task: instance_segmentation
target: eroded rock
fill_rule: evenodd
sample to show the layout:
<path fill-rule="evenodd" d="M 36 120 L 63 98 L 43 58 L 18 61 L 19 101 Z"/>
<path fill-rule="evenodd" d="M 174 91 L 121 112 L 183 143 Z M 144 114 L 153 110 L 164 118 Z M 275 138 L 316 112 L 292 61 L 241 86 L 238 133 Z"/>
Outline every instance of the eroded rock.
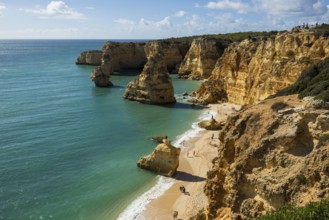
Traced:
<path fill-rule="evenodd" d="M 170 177 L 174 175 L 179 165 L 179 157 L 181 149 L 175 147 L 171 145 L 169 140 L 168 139 L 164 139 L 162 144 L 159 144 L 150 155 L 144 156 L 139 159 L 137 163 L 137 166 L 143 169 L 145 169 L 158 173 L 158 174 Z"/>
<path fill-rule="evenodd" d="M 329 198 L 329 195 L 325 193 L 329 188 L 329 142 L 326 137 L 329 133 L 329 110 L 325 108 L 319 108 L 325 104 L 318 105 L 319 101 L 308 98 L 299 101 L 296 95 L 266 100 L 256 105 L 246 107 L 239 112 L 229 117 L 224 127 L 220 132 L 219 137 L 221 144 L 218 150 L 218 158 L 214 162 L 213 169 L 209 171 L 207 175 L 208 179 L 205 188 L 205 192 L 209 199 L 209 217 L 215 218 L 223 214 L 223 210 L 229 210 L 232 219 L 250 219 L 278 209 L 287 204 L 302 206 L 312 201 L 317 201 L 324 198 Z M 279 102 L 284 102 L 289 107 L 280 110 L 281 113 L 271 110 L 272 105 Z"/>
<path fill-rule="evenodd" d="M 128 84 L 125 91 L 123 97 L 127 99 L 137 101 L 142 103 L 151 104 L 166 104 L 175 103 L 176 101 L 174 94 L 174 90 L 171 79 L 167 70 L 167 68 L 162 52 L 161 44 L 157 42 L 149 42 L 145 47 L 145 51 L 147 55 L 148 59 L 146 64 L 143 69 L 142 73 L 133 81 Z"/>

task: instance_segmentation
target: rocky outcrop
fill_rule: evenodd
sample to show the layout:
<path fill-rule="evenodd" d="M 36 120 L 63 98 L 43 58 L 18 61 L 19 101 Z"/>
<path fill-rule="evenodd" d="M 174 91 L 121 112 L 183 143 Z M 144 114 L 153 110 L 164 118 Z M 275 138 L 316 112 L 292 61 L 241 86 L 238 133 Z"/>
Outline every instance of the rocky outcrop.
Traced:
<path fill-rule="evenodd" d="M 168 72 L 164 57 L 163 58 L 161 44 L 158 42 L 149 42 L 145 47 L 145 51 L 147 55 L 148 60 L 142 72 L 134 81 L 130 82 L 127 86 L 123 97 L 127 99 L 132 100 L 138 101 L 142 103 L 153 104 L 166 104 L 175 103 L 176 101 L 174 94 L 174 90 L 171 79 Z"/>
<path fill-rule="evenodd" d="M 109 66 L 101 65 L 103 66 L 96 67 L 92 73 L 90 77 L 91 79 L 95 84 L 95 86 L 100 87 L 108 87 L 113 86 L 113 84 L 110 80 L 110 75 L 108 70 Z"/>
<path fill-rule="evenodd" d="M 207 174 L 207 181 L 205 187 L 205 192 L 209 199 L 209 207 L 206 213 L 211 218 L 225 215 L 235 219 L 251 219 L 277 209 L 286 204 L 292 204 L 298 206 L 302 206 L 309 202 L 329 197 L 329 103 L 308 97 L 300 100 L 295 95 L 266 100 L 256 105 L 252 105 L 229 117 L 224 127 L 219 134 L 221 144 L 218 149 L 218 158 L 213 160 L 213 168 Z"/>
<path fill-rule="evenodd" d="M 179 157 L 181 149 L 175 147 L 171 145 L 169 140 L 165 139 L 164 139 L 162 144 L 159 144 L 150 155 L 144 156 L 139 159 L 137 163 L 137 166 L 143 169 L 145 169 L 158 173 L 158 174 L 170 177 L 174 175 L 178 167 L 179 163 Z"/>
<path fill-rule="evenodd" d="M 225 40 L 209 38 L 197 38 L 193 40 L 193 41 L 189 50 L 179 68 L 178 72 L 180 77 L 183 78 L 201 79 L 205 79 L 209 78 L 218 58 L 223 54 L 224 50 L 229 44 L 231 42 Z"/>
<path fill-rule="evenodd" d="M 198 123 L 199 127 L 203 128 L 207 130 L 220 130 L 224 124 L 215 120 L 216 119 L 212 118 L 209 120 L 205 120 Z"/>
<path fill-rule="evenodd" d="M 222 100 L 242 105 L 256 103 L 260 101 L 295 82 L 303 70 L 322 59 L 329 56 L 329 42 L 328 37 L 320 36 L 312 32 L 284 32 L 272 37 L 267 38 L 249 39 L 243 41 L 239 43 L 232 43 L 225 49 L 224 53 L 217 62 L 210 78 L 199 88 L 197 96 L 199 102 L 206 103 L 212 103 Z M 221 94 L 216 96 L 208 94 Z"/>
<path fill-rule="evenodd" d="M 81 65 L 101 65 L 102 61 L 102 51 L 94 50 L 90 51 L 85 51 L 80 54 L 80 55 L 77 59 L 76 64 Z"/>

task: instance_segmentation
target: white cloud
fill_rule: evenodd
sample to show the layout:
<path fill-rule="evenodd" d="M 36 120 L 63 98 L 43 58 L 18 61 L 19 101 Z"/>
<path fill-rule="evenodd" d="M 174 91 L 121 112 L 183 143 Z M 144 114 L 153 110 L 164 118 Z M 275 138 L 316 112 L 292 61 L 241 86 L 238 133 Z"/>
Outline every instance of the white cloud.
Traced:
<path fill-rule="evenodd" d="M 119 19 L 115 19 L 114 22 L 119 24 L 126 25 L 133 25 L 136 23 L 134 21 L 126 19 L 118 18 Z"/>
<path fill-rule="evenodd" d="M 21 9 L 24 11 L 28 13 L 38 14 L 41 15 L 45 15 L 50 17 L 54 17 L 70 19 L 83 19 L 84 17 L 84 15 L 76 11 L 72 8 L 71 8 L 62 1 L 52 1 L 46 6 L 48 7 L 44 8 L 37 7 L 34 9 Z"/>
<path fill-rule="evenodd" d="M 6 6 L 2 5 L 0 5 L 0 16 L 5 9 L 6 11 Z"/>
<path fill-rule="evenodd" d="M 182 10 L 181 10 L 175 13 L 176 18 L 177 17 L 183 17 L 188 14 L 186 13 L 188 12 L 186 12 Z"/>
<path fill-rule="evenodd" d="M 250 6 L 247 4 L 243 3 L 239 1 L 227 0 L 221 0 L 217 2 L 210 2 L 204 7 L 211 9 L 231 9 L 236 10 L 240 13 L 244 13 L 250 9 Z"/>
<path fill-rule="evenodd" d="M 290 1 L 284 0 L 257 0 L 257 1 L 262 9 L 267 13 L 272 16 L 290 17 L 294 17 L 294 16 L 298 17 L 319 16 L 324 14 L 328 11 L 327 7 L 323 2 L 322 0 L 288 0 Z"/>
<path fill-rule="evenodd" d="M 140 19 L 139 24 L 140 26 L 151 27 L 155 27 L 160 28 L 173 26 L 172 25 L 170 16 L 168 16 L 159 21 L 155 21 L 147 20 L 143 18 Z"/>

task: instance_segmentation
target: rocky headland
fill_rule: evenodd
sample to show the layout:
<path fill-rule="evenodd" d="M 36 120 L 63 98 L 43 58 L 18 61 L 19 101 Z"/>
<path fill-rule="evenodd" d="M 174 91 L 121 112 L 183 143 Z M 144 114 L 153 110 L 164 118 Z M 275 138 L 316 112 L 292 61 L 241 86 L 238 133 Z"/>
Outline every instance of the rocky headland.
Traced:
<path fill-rule="evenodd" d="M 79 65 L 97 65 L 97 66 L 101 65 L 102 61 L 102 51 L 96 50 L 90 50 L 92 51 L 87 51 L 81 52 L 80 56 L 77 59 L 76 64 Z"/>

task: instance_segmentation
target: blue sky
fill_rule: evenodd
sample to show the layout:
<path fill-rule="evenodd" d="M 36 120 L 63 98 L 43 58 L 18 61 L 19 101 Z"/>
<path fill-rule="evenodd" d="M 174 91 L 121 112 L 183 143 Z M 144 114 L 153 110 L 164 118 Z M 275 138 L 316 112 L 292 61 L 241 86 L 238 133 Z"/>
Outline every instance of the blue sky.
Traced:
<path fill-rule="evenodd" d="M 329 0 L 211 0 L 121 0 L 117 1 L 111 0 L 64 0 L 60 1 L 42 0 L 0 0 L 0 39 L 124 39 L 154 39 L 205 34 L 211 34 L 244 31 L 275 30 L 290 29 L 294 26 L 306 23 L 329 23 Z"/>

